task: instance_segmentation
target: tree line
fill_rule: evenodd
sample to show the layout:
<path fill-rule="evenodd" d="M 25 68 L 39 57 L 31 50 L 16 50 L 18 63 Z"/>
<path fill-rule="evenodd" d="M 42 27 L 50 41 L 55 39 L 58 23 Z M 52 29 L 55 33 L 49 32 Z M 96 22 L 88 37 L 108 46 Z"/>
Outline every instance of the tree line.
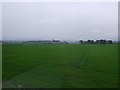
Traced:
<path fill-rule="evenodd" d="M 95 40 L 97 41 L 91 40 L 86 40 L 88 41 L 80 40 L 78 41 L 82 44 L 112 44 L 113 43 L 112 40 L 106 40 L 100 39 L 102 40 Z"/>

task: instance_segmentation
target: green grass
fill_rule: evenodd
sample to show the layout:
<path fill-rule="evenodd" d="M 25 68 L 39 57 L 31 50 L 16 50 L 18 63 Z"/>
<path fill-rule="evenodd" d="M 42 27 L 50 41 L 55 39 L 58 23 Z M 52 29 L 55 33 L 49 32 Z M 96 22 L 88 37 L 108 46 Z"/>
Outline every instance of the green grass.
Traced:
<path fill-rule="evenodd" d="M 2 87 L 2 45 L 0 43 L 0 90 Z"/>
<path fill-rule="evenodd" d="M 22 44 L 20 45 L 3 45 L 3 80 L 7 79 L 7 81 L 3 83 L 3 87 L 13 87 L 13 85 L 22 84 L 24 84 L 24 87 L 43 88 L 90 88 L 94 88 L 98 87 L 99 88 L 113 88 L 118 87 L 118 45 L 116 44 L 96 45 L 92 45 L 82 44 L 84 45 L 78 44 L 43 44 L 37 45 L 33 44 L 33 45 L 26 44 L 26 45 Z"/>

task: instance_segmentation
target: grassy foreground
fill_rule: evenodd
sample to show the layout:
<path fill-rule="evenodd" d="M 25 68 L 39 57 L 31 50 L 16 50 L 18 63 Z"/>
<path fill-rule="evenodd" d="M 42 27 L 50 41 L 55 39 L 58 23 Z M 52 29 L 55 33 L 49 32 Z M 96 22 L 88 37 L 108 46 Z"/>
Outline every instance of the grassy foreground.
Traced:
<path fill-rule="evenodd" d="M 118 46 L 117 44 L 95 45 L 91 45 L 71 44 L 46 44 L 34 45 L 36 44 L 31 45 L 27 44 L 27 45 L 22 44 L 20 45 L 3 45 L 2 50 L 3 50 L 2 55 L 3 53 L 3 87 L 14 87 L 15 85 L 22 84 L 25 86 L 23 87 L 32 88 L 30 87 L 37 88 L 97 88 L 95 87 L 102 88 L 112 88 L 117 87 L 118 83 Z"/>
<path fill-rule="evenodd" d="M 0 90 L 2 87 L 2 44 L 0 44 Z"/>

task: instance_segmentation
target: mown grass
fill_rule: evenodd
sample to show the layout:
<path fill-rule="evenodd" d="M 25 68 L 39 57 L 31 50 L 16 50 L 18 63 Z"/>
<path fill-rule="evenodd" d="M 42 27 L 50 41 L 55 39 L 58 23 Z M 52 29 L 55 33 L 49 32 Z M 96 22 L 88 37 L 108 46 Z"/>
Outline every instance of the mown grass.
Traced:
<path fill-rule="evenodd" d="M 0 90 L 2 87 L 2 44 L 0 44 Z"/>
<path fill-rule="evenodd" d="M 113 88 L 118 86 L 118 46 L 117 44 L 95 45 L 96 44 L 92 45 L 82 44 L 84 45 L 78 44 L 40 44 L 36 45 L 34 44 L 32 45 L 28 44 L 26 45 L 23 44 L 19 45 L 3 45 L 3 80 L 6 79 L 5 86 L 3 87 L 10 87 L 9 85 L 10 83 L 15 84 L 24 84 L 24 87 L 42 87 L 55 88 L 53 87 L 60 88 L 64 87 L 67 88 L 91 88 L 98 87 Z"/>

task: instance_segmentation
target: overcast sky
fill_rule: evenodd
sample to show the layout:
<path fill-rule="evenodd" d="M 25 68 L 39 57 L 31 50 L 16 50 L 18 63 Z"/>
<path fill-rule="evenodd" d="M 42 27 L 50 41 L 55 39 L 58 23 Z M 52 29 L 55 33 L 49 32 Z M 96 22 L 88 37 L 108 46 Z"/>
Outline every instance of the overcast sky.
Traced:
<path fill-rule="evenodd" d="M 37 3 L 29 2 L 21 2 L 17 3 L 7 2 L 3 4 L 3 15 L 2 19 L 3 29 L 2 39 L 5 40 L 49 40 L 53 39 L 66 40 L 79 40 L 84 39 L 82 40 L 92 39 L 96 40 L 97 39 L 108 39 L 117 40 L 118 38 L 118 8 L 117 3 L 111 2 L 112 3 L 108 3 L 102 2 L 104 3 L 99 2 L 95 3 L 96 2 L 84 3 L 81 2 L 77 3 L 70 2 L 64 3 L 57 2 L 59 3 L 52 2 L 48 3 L 36 2 Z"/>

